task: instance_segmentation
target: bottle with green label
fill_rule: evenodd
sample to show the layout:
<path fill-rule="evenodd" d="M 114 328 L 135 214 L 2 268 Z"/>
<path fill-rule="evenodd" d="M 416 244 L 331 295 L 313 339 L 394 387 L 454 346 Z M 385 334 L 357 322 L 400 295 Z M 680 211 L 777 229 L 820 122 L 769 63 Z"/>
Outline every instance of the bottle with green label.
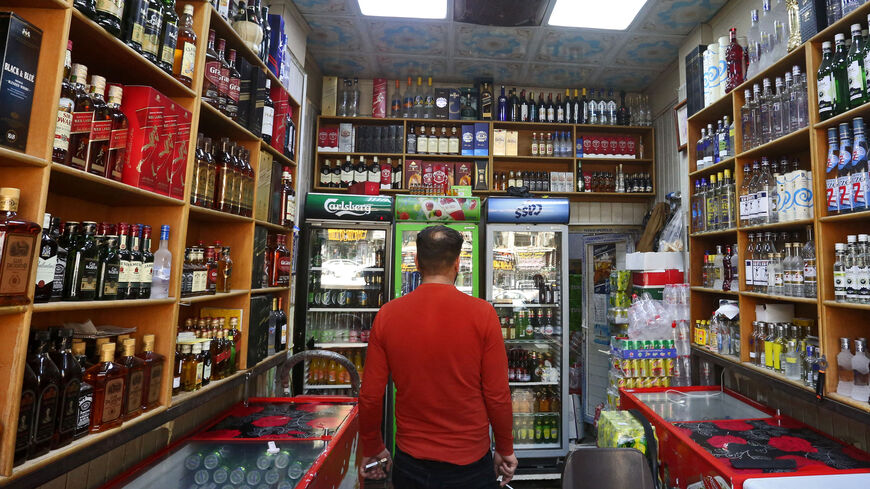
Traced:
<path fill-rule="evenodd" d="M 833 97 L 834 114 L 839 114 L 845 112 L 849 107 L 849 88 L 847 71 L 848 61 L 848 52 L 846 46 L 844 34 L 835 34 L 835 50 L 833 56 L 833 72 L 834 84 Z"/>
<path fill-rule="evenodd" d="M 864 68 L 864 39 L 861 33 L 861 24 L 853 24 L 851 27 L 851 36 L 852 42 L 848 54 L 847 77 L 849 96 L 849 108 L 854 108 L 863 104 L 867 101 L 866 93 L 867 89 L 866 84 L 866 74 Z"/>
<path fill-rule="evenodd" d="M 822 59 L 817 74 L 817 89 L 819 114 L 820 120 L 826 120 L 834 115 L 834 67 L 832 51 L 830 42 L 827 41 L 822 43 Z"/>

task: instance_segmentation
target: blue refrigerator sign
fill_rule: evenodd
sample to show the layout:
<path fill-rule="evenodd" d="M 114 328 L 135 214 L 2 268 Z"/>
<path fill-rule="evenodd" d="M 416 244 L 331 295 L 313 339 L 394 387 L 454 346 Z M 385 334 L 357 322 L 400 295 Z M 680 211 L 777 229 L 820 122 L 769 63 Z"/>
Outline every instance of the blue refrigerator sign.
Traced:
<path fill-rule="evenodd" d="M 487 199 L 487 223 L 569 223 L 570 206 L 568 198 L 498 198 L 494 197 Z"/>

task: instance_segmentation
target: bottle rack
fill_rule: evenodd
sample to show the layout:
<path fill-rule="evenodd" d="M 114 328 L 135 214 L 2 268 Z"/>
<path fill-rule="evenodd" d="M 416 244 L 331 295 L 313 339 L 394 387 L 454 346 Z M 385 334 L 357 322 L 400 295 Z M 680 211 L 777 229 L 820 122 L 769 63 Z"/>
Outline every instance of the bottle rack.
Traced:
<path fill-rule="evenodd" d="M 846 241 L 846 235 L 855 234 L 870 222 L 870 211 L 828 216 L 825 195 L 825 167 L 827 155 L 827 129 L 861 116 L 870 121 L 870 102 L 824 121 L 819 121 L 816 82 L 820 62 L 822 41 L 832 41 L 835 33 L 848 32 L 850 24 L 866 22 L 870 4 L 865 4 L 825 29 L 769 67 L 688 119 L 690 189 L 694 189 L 695 181 L 730 168 L 734 179 L 737 196 L 744 180 L 743 165 L 767 156 L 774 158 L 784 155 L 800 157 L 802 169 L 810 170 L 813 180 L 814 218 L 787 222 L 748 226 L 740 224 L 738 204 L 736 227 L 729 229 L 704 232 L 690 231 L 689 239 L 692 325 L 698 320 L 709 319 L 720 299 L 739 300 L 740 313 L 741 355 L 739 359 L 714 353 L 702 347 L 692 346 L 697 355 L 723 365 L 737 366 L 755 378 L 761 377 L 796 394 L 815 398 L 812 389 L 775 372 L 750 364 L 749 342 L 757 304 L 768 303 L 794 304 L 796 317 L 815 317 L 821 351 L 828 363 L 824 393 L 833 409 L 846 413 L 864 415 L 870 413 L 870 404 L 836 394 L 839 337 L 856 338 L 870 333 L 866 317 L 870 305 L 834 302 L 833 273 L 834 243 Z M 817 298 L 767 295 L 746 290 L 744 263 L 749 233 L 762 232 L 799 231 L 802 235 L 806 226 L 811 226 L 815 243 L 817 276 Z M 807 77 L 809 125 L 767 143 L 744 151 L 742 147 L 742 131 L 739 114 L 744 102 L 744 90 L 766 77 L 780 76 L 796 64 Z M 735 121 L 736 156 L 698 171 L 694 144 L 700 137 L 700 130 L 726 115 Z M 702 265 L 705 250 L 713 250 L 716 244 L 723 245 L 737 243 L 735 258 L 738 262 L 739 290 L 727 292 L 702 287 Z"/>
<path fill-rule="evenodd" d="M 290 286 L 251 289 L 255 226 L 288 236 L 288 248 L 292 249 L 293 229 L 266 221 L 189 205 L 197 132 L 233 139 L 250 151 L 250 163 L 256 174 L 261 152 L 271 153 L 275 164 L 295 168 L 296 162 L 200 100 L 208 31 L 214 28 L 227 44 L 272 79 L 272 86 L 287 90 L 207 2 L 178 2 L 175 8 L 180 15 L 185 3 L 193 4 L 197 49 L 193 87 L 187 88 L 73 8 L 69 0 L 39 0 L 32 2 L 14 0 L 5 7 L 40 28 L 43 34 L 26 152 L 0 148 L 0 183 L 22 189 L 19 217 L 41 224 L 45 212 L 70 220 L 146 222 L 158 231 L 161 224 L 170 224 L 169 248 L 173 258 L 169 298 L 108 301 L 58 302 L 0 307 L 0 327 L 8 346 L 0 350 L 0 427 L 0 486 L 31 476 L 61 459 L 88 460 L 80 455 L 102 440 L 94 457 L 126 441 L 143 433 L 141 427 L 172 413 L 188 412 L 188 401 L 203 402 L 246 373 L 260 371 L 286 352 L 280 352 L 254 366 L 247 361 L 247 337 L 251 298 L 254 294 L 269 293 L 282 296 L 286 315 L 290 318 Z M 143 334 L 156 334 L 155 350 L 166 358 L 159 406 L 113 429 L 89 435 L 14 468 L 13 457 L 19 404 L 29 331 L 91 318 L 95 323 L 137 326 L 134 336 L 140 342 Z M 126 85 L 151 85 L 193 114 L 183 200 L 173 198 L 57 164 L 51 160 L 58 102 L 68 39 L 73 41 L 73 61 L 88 65 L 90 73 L 105 75 L 109 81 Z M 198 317 L 199 308 L 209 306 L 243 309 L 238 373 L 194 392 L 171 396 L 177 324 L 187 317 Z M 228 293 L 179 299 L 184 248 L 200 240 L 208 243 L 218 240 L 232 247 L 234 289 Z M 33 297 L 37 259 L 34 255 L 28 296 Z M 294 121 L 298 127 L 299 103 L 290 96 Z M 291 343 L 292 331 L 288 331 L 287 345 Z M 130 436 L 117 436 L 128 429 Z"/>
<path fill-rule="evenodd" d="M 363 155 L 368 160 L 372 157 L 399 159 L 403 162 L 408 159 L 435 161 L 466 161 L 487 160 L 487 183 L 486 190 L 471 190 L 475 196 L 507 195 L 506 191 L 496 190 L 493 180 L 494 173 L 515 171 L 550 172 L 571 172 L 574 192 L 533 191 L 532 194 L 565 196 L 572 200 L 612 202 L 646 202 L 655 196 L 654 127 L 638 126 L 583 125 L 547 123 L 434 119 L 379 118 L 363 117 L 319 116 L 317 122 L 318 135 L 322 125 L 336 126 L 341 123 L 377 125 L 400 125 L 404 126 L 402 143 L 403 153 L 368 153 L 316 151 L 312 183 L 312 190 L 316 192 L 347 192 L 345 188 L 322 187 L 318 184 L 321 166 L 325 160 L 342 162 L 350 155 L 354 163 Z M 409 128 L 429 125 L 451 127 L 476 123 L 486 123 L 488 127 L 489 147 L 488 156 L 452 155 L 405 153 Z M 615 174 L 617 166 L 622 164 L 624 173 L 643 172 L 649 173 L 653 184 L 652 192 L 625 193 L 621 192 L 577 192 L 577 165 L 579 161 L 583 171 L 608 171 Z M 576 157 L 576 138 L 588 134 L 624 134 L 636 136 L 643 142 L 644 151 L 643 158 L 626 158 Z M 532 132 L 545 132 L 567 131 L 571 138 L 571 151 L 568 157 L 531 156 L 528 147 Z M 517 156 L 493 155 L 493 129 L 515 130 L 519 132 Z M 380 190 L 383 194 L 409 194 L 408 188 Z"/>

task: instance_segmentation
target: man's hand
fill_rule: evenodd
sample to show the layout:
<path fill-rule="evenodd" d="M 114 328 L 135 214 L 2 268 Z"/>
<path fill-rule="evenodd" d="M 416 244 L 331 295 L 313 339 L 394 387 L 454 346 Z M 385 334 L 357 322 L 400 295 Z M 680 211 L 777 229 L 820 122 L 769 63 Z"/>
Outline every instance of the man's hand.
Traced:
<path fill-rule="evenodd" d="M 518 466 L 518 461 L 514 453 L 507 456 L 503 456 L 496 451 L 494 454 L 494 465 L 496 474 L 502 477 L 501 479 L 500 486 L 504 487 L 507 483 L 511 481 L 515 471 Z"/>
<path fill-rule="evenodd" d="M 368 479 L 381 480 L 386 478 L 391 467 L 392 461 L 389 451 L 385 449 L 375 456 L 371 457 L 363 458 L 362 463 L 359 469 L 360 476 L 364 479 Z M 385 463 L 376 465 L 370 469 L 366 470 L 367 465 L 377 462 L 382 459 L 386 459 Z"/>

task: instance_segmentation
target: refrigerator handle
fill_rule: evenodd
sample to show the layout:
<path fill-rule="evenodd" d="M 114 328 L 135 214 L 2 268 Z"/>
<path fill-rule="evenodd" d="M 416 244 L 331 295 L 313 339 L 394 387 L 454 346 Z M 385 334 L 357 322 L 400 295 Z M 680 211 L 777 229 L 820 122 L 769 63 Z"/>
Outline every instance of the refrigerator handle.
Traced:
<path fill-rule="evenodd" d="M 344 356 L 338 353 L 326 350 L 307 350 L 289 356 L 286 361 L 279 365 L 275 380 L 276 391 L 281 391 L 285 386 L 289 385 L 289 374 L 294 366 L 304 361 L 316 358 L 324 358 L 328 360 L 334 361 L 345 368 L 350 374 L 352 397 L 358 397 L 360 391 L 361 381 L 357 370 L 353 363 Z"/>

